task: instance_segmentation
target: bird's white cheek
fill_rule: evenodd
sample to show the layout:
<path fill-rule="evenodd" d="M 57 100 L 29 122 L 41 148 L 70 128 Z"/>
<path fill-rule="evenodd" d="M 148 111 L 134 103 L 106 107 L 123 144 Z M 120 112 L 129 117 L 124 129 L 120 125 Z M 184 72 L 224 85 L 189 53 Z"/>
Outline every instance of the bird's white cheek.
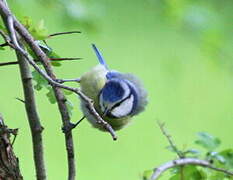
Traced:
<path fill-rule="evenodd" d="M 122 117 L 129 115 L 130 112 L 132 111 L 134 98 L 132 94 L 129 98 L 124 101 L 118 106 L 113 109 L 112 108 L 111 114 L 114 116 L 119 118 Z"/>

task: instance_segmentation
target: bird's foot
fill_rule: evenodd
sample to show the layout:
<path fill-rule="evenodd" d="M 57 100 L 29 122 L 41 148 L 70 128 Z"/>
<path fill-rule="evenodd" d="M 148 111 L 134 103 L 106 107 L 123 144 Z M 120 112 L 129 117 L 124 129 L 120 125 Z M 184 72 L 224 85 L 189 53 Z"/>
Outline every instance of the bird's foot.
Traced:
<path fill-rule="evenodd" d="M 76 126 L 76 124 L 69 122 L 70 123 L 62 127 L 62 132 L 66 134 L 67 133 L 71 132 Z"/>
<path fill-rule="evenodd" d="M 65 134 L 70 132 L 75 128 L 81 123 L 84 118 L 85 120 L 85 116 L 83 116 L 78 122 L 74 123 L 68 122 L 70 123 L 62 127 L 62 132 L 65 133 Z"/>

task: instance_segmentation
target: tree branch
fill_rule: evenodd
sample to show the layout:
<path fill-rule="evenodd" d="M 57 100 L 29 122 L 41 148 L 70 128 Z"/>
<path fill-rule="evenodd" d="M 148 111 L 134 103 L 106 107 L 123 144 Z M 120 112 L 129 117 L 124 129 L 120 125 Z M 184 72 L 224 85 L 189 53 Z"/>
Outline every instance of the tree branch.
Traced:
<path fill-rule="evenodd" d="M 94 108 L 93 101 L 83 94 L 80 89 L 76 88 L 71 88 L 63 85 L 55 81 L 56 77 L 53 73 L 53 71 L 49 63 L 48 59 L 46 55 L 39 47 L 35 42 L 33 38 L 28 32 L 26 28 L 20 23 L 18 21 L 11 13 L 7 6 L 3 1 L 0 1 L 0 13 L 2 17 L 5 22 L 5 24 L 8 29 L 11 40 L 14 45 L 15 50 L 20 54 L 25 57 L 25 58 L 44 78 L 52 85 L 57 101 L 62 118 L 63 126 L 69 125 L 70 119 L 68 111 L 65 103 L 66 101 L 65 97 L 60 89 L 61 88 L 67 89 L 74 92 L 80 96 L 87 104 L 87 106 L 92 114 L 96 117 L 98 123 L 102 125 L 112 136 L 115 141 L 117 138 L 114 131 L 110 125 L 101 118 Z M 69 175 L 68 180 L 75 180 L 75 173 L 74 152 L 73 141 L 71 132 L 66 132 L 65 134 L 68 164 Z M 38 67 L 36 63 L 31 59 L 27 52 L 22 49 L 18 44 L 16 37 L 15 29 L 29 46 L 33 51 L 37 57 L 42 63 L 46 71 L 46 73 Z"/>
<path fill-rule="evenodd" d="M 54 33 L 49 35 L 48 38 L 55 36 L 68 34 L 81 33 L 80 31 L 70 31 L 68 32 L 62 32 Z"/>
<path fill-rule="evenodd" d="M 221 172 L 233 177 L 233 172 L 229 171 L 225 169 L 215 167 L 208 161 L 195 158 L 185 158 L 183 152 L 178 149 L 172 140 L 170 135 L 166 132 L 165 127 L 164 129 L 165 124 L 158 121 L 158 124 L 163 134 L 167 139 L 171 147 L 176 153 L 179 157 L 179 159 L 170 161 L 165 163 L 154 169 L 154 171 L 150 179 L 151 180 L 155 180 L 159 178 L 162 174 L 164 172 L 171 168 L 178 167 L 178 166 L 182 167 L 182 169 L 181 173 L 184 173 L 183 172 L 183 167 L 186 165 L 193 165 L 205 167 L 213 170 Z M 181 175 L 181 179 L 183 179 L 182 176 L 182 174 Z"/>
<path fill-rule="evenodd" d="M 165 125 L 165 124 L 158 121 L 159 122 L 157 122 L 160 128 L 160 129 L 165 137 L 166 137 L 170 145 L 170 146 L 175 153 L 176 151 L 176 155 L 177 154 L 179 158 L 184 158 L 184 157 L 183 153 L 179 150 L 178 149 L 174 142 L 172 140 L 171 135 L 168 134 L 164 127 Z"/>
<path fill-rule="evenodd" d="M 16 53 L 19 65 L 22 83 L 23 84 L 24 96 L 24 102 L 26 110 L 32 136 L 33 147 L 34 161 L 36 169 L 36 175 L 38 180 L 45 180 L 46 178 L 46 171 L 44 159 L 42 134 L 43 128 L 41 125 L 39 116 L 37 110 L 34 91 L 33 84 L 32 76 L 29 65 L 24 56 L 23 56 L 18 52 L 16 50 Z M 20 47 L 23 48 L 23 46 Z"/>
<path fill-rule="evenodd" d="M 0 116 L 0 179 L 3 180 L 23 180 L 23 178 L 20 172 L 18 158 L 14 155 L 12 144 L 10 140 L 10 135 L 16 131 L 18 130 L 16 129 L 8 129 L 8 128 L 4 123 L 4 121 L 1 115 Z"/>
<path fill-rule="evenodd" d="M 44 78 L 53 86 L 59 87 L 65 89 L 75 92 L 80 98 L 86 102 L 88 108 L 93 115 L 96 119 L 98 124 L 102 125 L 112 136 L 115 141 L 117 138 L 116 134 L 112 128 L 108 123 L 104 121 L 96 111 L 93 105 L 93 101 L 89 98 L 83 93 L 82 93 L 80 89 L 66 86 L 55 81 L 55 79 L 53 75 L 50 77 L 49 75 L 52 75 L 48 72 L 48 68 L 47 70 L 48 76 L 45 72 L 38 67 L 36 63 L 32 60 L 30 58 L 27 52 L 16 46 L 15 49 L 21 53 L 23 55 L 24 55 L 27 60 Z M 37 56 L 38 58 L 45 66 L 50 67 L 47 56 L 45 54 L 39 47 L 35 42 L 33 38 L 28 32 L 26 28 L 21 24 L 18 21 L 14 16 L 14 24 L 16 29 L 21 36 L 34 52 Z M 5 4 L 0 1 L 0 12 L 2 17 L 6 19 L 8 16 L 12 16 L 9 10 L 3 5 Z"/>
<path fill-rule="evenodd" d="M 77 60 L 81 60 L 83 58 L 49 58 L 50 61 L 54 62 L 69 61 Z M 18 61 L 9 61 L 11 62 L 6 62 L 0 63 L 0 66 L 14 65 L 18 64 Z M 33 60 L 36 62 L 41 62 L 39 60 L 35 59 Z"/>
<path fill-rule="evenodd" d="M 152 176 L 151 175 L 151 180 L 155 180 L 159 178 L 160 177 L 162 173 L 171 168 L 178 167 L 176 166 L 193 165 L 200 166 L 204 167 L 217 171 L 221 172 L 233 177 L 233 172 L 231 172 L 227 170 L 221 168 L 217 168 L 211 165 L 211 163 L 205 160 L 202 160 L 194 158 L 182 158 L 184 159 L 179 159 L 167 162 L 157 168 L 154 169 L 154 172 Z"/>

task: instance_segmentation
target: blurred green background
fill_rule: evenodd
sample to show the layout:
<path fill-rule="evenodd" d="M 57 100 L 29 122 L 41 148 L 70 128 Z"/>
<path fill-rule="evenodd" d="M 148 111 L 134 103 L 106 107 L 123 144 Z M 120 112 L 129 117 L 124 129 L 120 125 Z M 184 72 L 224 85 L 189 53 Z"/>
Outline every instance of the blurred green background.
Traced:
<path fill-rule="evenodd" d="M 63 62 L 63 66 L 54 69 L 59 78 L 72 78 L 79 77 L 98 63 L 90 44 L 95 43 L 102 52 L 110 67 L 119 71 L 133 73 L 142 79 L 149 95 L 149 103 L 145 112 L 134 118 L 132 124 L 117 133 L 119 137 L 115 143 L 109 135 L 92 128 L 86 120 L 74 130 L 75 152 L 77 168 L 77 179 L 82 180 L 139 180 L 144 170 L 150 169 L 176 157 L 165 148 L 168 144 L 157 125 L 156 119 L 166 123 L 166 127 L 173 137 L 179 148 L 196 147 L 193 143 L 197 132 L 205 131 L 218 137 L 223 141 L 222 148 L 233 147 L 232 135 L 233 119 L 233 50 L 233 38 L 232 34 L 233 16 L 232 8 L 233 4 L 231 0 L 222 1 L 212 0 L 200 1 L 186 0 L 122 0 L 114 1 L 102 0 L 98 1 L 90 0 L 86 1 L 56 0 L 26 0 L 16 1 L 10 0 L 9 4 L 18 17 L 29 16 L 35 23 L 43 19 L 46 27 L 50 33 L 74 30 L 81 30 L 83 34 L 66 35 L 49 39 L 48 44 L 62 57 L 84 57 L 82 61 Z M 7 124 L 12 128 L 20 128 L 14 148 L 19 159 L 23 176 L 27 180 L 35 178 L 32 154 L 32 147 L 30 133 L 23 104 L 15 99 L 16 97 L 23 98 L 22 86 L 20 80 L 18 66 L 0 67 L 1 86 L 0 93 L 0 111 L 3 115 Z M 37 98 L 37 104 L 44 129 L 44 146 L 48 179 L 67 179 L 67 167 L 63 133 L 61 133 L 61 122 L 59 113 L 56 105 L 51 105 L 45 95 L 47 90 L 36 92 Z M 76 121 L 82 117 L 79 107 L 79 99 L 74 95 L 70 95 L 69 100 L 76 106 L 71 120 Z M 16 60 L 13 50 L 1 51 L 1 62 Z M 166 174 L 162 179 L 166 180 Z"/>

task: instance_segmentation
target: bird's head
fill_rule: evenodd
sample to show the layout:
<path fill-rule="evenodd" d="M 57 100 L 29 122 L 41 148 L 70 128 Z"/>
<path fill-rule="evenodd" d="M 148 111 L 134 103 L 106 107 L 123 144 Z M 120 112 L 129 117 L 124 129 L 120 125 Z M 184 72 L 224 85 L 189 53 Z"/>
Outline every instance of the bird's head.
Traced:
<path fill-rule="evenodd" d="M 137 101 L 138 103 L 136 89 L 133 84 L 128 81 L 129 80 L 122 79 L 119 77 L 114 77 L 106 81 L 105 85 L 102 89 L 99 94 L 99 105 L 102 112 L 104 116 L 110 117 L 113 118 L 120 118 L 124 117 L 129 116 L 133 113 L 137 106 Z"/>

